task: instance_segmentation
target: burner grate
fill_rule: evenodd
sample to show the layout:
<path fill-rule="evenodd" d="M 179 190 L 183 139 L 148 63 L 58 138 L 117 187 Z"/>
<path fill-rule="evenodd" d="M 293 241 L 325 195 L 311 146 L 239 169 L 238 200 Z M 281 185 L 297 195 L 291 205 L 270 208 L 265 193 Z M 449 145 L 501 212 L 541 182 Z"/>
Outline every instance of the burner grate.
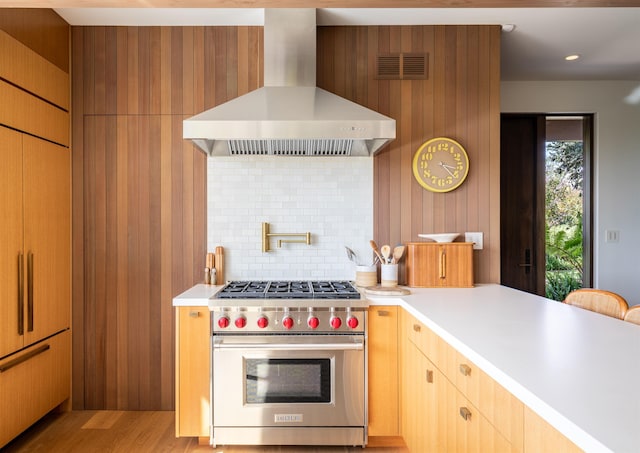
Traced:
<path fill-rule="evenodd" d="M 314 298 L 319 299 L 327 298 L 352 299 L 360 299 L 360 293 L 347 281 L 320 281 L 318 282 L 312 282 L 312 285 L 314 293 Z"/>
<path fill-rule="evenodd" d="M 225 299 L 256 299 L 260 298 L 273 299 L 360 299 L 360 293 L 347 281 L 237 281 L 232 281 L 216 294 L 216 298 Z"/>
<path fill-rule="evenodd" d="M 313 298 L 313 294 L 310 287 L 309 282 L 301 281 L 277 281 L 275 282 L 271 282 L 265 295 L 266 298 L 302 298 L 304 299 Z"/>

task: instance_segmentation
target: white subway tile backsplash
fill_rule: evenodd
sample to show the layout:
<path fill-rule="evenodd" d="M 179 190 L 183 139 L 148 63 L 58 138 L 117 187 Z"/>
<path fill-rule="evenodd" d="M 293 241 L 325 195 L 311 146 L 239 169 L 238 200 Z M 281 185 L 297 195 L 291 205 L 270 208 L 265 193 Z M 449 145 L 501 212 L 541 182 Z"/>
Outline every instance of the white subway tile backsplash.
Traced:
<path fill-rule="evenodd" d="M 368 243 L 373 236 L 373 160 L 369 158 L 330 158 L 266 157 L 252 156 L 248 157 L 217 157 L 208 159 L 208 249 L 212 252 L 218 244 L 225 247 L 225 279 L 230 280 L 259 279 L 353 279 L 355 275 L 353 263 L 347 260 L 344 245 L 351 247 L 365 263 L 371 263 L 371 253 Z M 271 238 L 271 252 L 261 253 L 261 222 L 270 222 L 272 233 L 312 233 L 311 245 L 286 243 L 277 249 L 277 237 Z"/>

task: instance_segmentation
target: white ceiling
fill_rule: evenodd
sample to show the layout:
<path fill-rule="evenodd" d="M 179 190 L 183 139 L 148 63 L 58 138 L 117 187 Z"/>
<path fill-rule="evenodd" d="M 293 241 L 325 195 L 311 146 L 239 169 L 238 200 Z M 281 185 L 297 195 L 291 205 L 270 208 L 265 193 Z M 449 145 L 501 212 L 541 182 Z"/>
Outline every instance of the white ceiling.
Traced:
<path fill-rule="evenodd" d="M 626 8 L 575 8 L 483 8 L 367 9 L 319 9 L 317 17 L 318 25 L 394 25 L 427 24 L 515 24 L 515 31 L 502 34 L 502 80 L 640 80 L 640 7 Z M 264 10 L 259 8 L 224 9 L 174 8 L 58 8 L 56 12 L 72 25 L 263 25 Z M 564 56 L 578 53 L 582 58 L 572 62 L 565 61 Z"/>

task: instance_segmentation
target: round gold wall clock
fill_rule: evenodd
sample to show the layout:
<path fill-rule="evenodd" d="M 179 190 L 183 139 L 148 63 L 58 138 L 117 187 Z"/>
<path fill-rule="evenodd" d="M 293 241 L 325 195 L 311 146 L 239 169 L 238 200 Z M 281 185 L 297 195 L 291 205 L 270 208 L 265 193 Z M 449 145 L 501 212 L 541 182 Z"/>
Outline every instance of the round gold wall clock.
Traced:
<path fill-rule="evenodd" d="M 469 160 L 465 149 L 455 140 L 444 137 L 438 137 L 427 141 L 420 146 L 414 156 L 412 165 L 414 177 L 423 188 L 435 192 L 449 192 L 460 186 L 467 177 L 469 168 Z"/>

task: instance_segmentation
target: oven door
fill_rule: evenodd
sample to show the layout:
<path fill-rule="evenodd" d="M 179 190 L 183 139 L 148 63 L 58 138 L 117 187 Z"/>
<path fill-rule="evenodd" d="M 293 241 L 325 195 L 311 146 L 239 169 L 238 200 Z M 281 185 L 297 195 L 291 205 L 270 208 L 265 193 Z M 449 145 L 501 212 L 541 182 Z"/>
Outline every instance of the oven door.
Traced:
<path fill-rule="evenodd" d="M 212 383 L 214 427 L 263 426 L 289 427 L 330 426 L 364 426 L 366 417 L 365 344 L 364 335 L 327 335 L 307 336 L 301 335 L 241 336 L 213 335 Z"/>

